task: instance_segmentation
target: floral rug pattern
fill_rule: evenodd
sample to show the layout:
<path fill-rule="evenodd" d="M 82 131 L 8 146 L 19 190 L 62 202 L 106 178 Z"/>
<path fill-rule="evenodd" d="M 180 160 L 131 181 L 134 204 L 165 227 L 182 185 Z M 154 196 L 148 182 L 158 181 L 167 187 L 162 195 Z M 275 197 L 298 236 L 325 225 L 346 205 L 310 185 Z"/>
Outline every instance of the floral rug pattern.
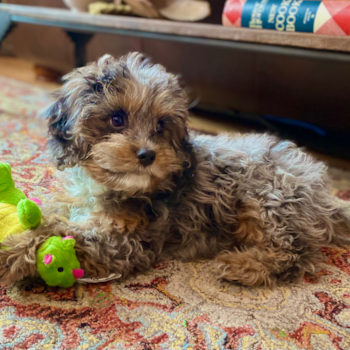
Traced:
<path fill-rule="evenodd" d="M 78 284 L 66 290 L 48 287 L 38 280 L 26 280 L 7 288 L 0 288 L 0 349 L 138 349 L 142 350 L 171 349 L 203 350 L 220 349 L 254 349 L 258 350 L 277 349 L 350 349 L 350 247 L 336 249 L 324 248 L 325 261 L 320 272 L 320 281 L 315 283 L 306 279 L 302 284 L 280 287 L 273 290 L 262 288 L 248 288 L 217 281 L 212 272 L 212 263 L 208 261 L 189 263 L 170 261 L 145 274 L 134 276 L 125 281 L 116 281 L 90 285 Z M 57 189 L 58 184 L 45 149 L 45 122 L 38 116 L 39 112 L 49 101 L 47 91 L 16 81 L 0 77 L 0 161 L 11 164 L 16 185 L 23 189 L 27 196 L 36 197 L 44 201 L 46 196 Z M 350 173 L 332 168 L 330 174 L 333 181 L 333 193 L 343 200 L 350 200 Z"/>

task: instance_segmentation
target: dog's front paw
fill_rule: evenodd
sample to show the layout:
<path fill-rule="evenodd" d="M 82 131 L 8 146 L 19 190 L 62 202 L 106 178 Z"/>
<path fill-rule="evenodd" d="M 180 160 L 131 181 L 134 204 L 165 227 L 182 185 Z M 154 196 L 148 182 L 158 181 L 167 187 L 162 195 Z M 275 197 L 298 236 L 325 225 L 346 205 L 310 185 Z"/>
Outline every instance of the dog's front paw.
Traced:
<path fill-rule="evenodd" d="M 9 285 L 21 280 L 25 277 L 30 275 L 34 275 L 36 268 L 36 263 L 26 261 L 25 257 L 21 255 L 21 248 L 15 248 L 5 247 L 1 243 L 0 252 L 0 285 Z"/>
<path fill-rule="evenodd" d="M 21 280 L 26 277 L 35 275 L 37 270 L 36 265 L 36 251 L 38 247 L 45 239 L 45 237 L 39 236 L 36 237 L 33 231 L 27 231 L 22 234 L 10 235 L 4 242 L 0 243 L 0 285 L 8 285 Z"/>

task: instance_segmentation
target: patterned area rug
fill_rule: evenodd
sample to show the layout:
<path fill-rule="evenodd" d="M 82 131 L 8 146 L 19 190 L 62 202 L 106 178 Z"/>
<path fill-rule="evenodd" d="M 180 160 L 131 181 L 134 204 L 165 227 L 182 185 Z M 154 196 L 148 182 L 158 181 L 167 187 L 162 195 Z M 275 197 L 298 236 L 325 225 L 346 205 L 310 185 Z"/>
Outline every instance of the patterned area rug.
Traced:
<path fill-rule="evenodd" d="M 334 249 L 324 248 L 323 252 L 327 260 L 320 272 L 320 282 L 316 283 L 306 280 L 301 284 L 271 290 L 262 288 L 246 288 L 216 281 L 211 271 L 212 262 L 186 263 L 171 261 L 145 274 L 139 275 L 122 282 L 118 281 L 86 285 L 78 284 L 68 289 L 48 288 L 39 281 L 27 280 L 6 289 L 0 289 L 0 349 L 185 349 L 189 350 L 220 349 L 328 349 L 350 349 L 350 249 Z M 58 185 L 45 150 L 45 123 L 37 116 L 39 110 L 48 103 L 47 91 L 0 77 L 0 160 L 11 163 L 16 184 L 30 197 L 37 197 L 44 201 L 46 196 L 56 190 Z M 330 168 L 334 193 L 341 199 L 350 200 L 350 173 Z"/>

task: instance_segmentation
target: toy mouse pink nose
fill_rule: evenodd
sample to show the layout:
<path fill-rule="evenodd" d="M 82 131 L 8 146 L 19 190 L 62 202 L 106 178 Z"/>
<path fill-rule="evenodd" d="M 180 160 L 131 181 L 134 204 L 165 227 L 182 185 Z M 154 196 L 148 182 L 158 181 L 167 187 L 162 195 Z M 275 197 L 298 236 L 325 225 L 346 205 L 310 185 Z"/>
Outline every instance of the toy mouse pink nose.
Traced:
<path fill-rule="evenodd" d="M 75 269 L 71 271 L 73 272 L 73 274 L 76 279 L 78 279 L 82 278 L 84 274 L 84 270 L 82 269 Z"/>

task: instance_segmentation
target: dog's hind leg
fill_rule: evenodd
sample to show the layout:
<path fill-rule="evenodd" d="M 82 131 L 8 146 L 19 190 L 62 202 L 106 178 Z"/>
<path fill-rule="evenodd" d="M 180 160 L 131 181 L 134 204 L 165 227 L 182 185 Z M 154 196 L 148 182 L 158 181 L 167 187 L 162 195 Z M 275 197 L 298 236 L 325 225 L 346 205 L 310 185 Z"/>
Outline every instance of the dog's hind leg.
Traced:
<path fill-rule="evenodd" d="M 262 285 L 272 287 L 278 282 L 300 282 L 307 272 L 311 275 L 315 275 L 315 264 L 322 259 L 321 254 L 316 251 L 303 254 L 296 254 L 279 250 L 275 251 L 270 248 L 262 247 L 252 247 L 244 250 L 224 251 L 216 257 L 218 277 L 228 281 L 237 282 L 240 284 L 248 286 L 255 286 Z"/>
<path fill-rule="evenodd" d="M 256 247 L 252 247 L 242 251 L 237 250 L 235 251 L 225 251 L 219 254 L 217 258 L 216 258 L 219 277 L 228 281 L 237 282 L 244 285 L 251 286 L 263 285 L 270 286 L 275 284 L 276 280 L 271 272 L 276 269 L 274 258 L 275 254 L 271 251 L 263 251 Z"/>

